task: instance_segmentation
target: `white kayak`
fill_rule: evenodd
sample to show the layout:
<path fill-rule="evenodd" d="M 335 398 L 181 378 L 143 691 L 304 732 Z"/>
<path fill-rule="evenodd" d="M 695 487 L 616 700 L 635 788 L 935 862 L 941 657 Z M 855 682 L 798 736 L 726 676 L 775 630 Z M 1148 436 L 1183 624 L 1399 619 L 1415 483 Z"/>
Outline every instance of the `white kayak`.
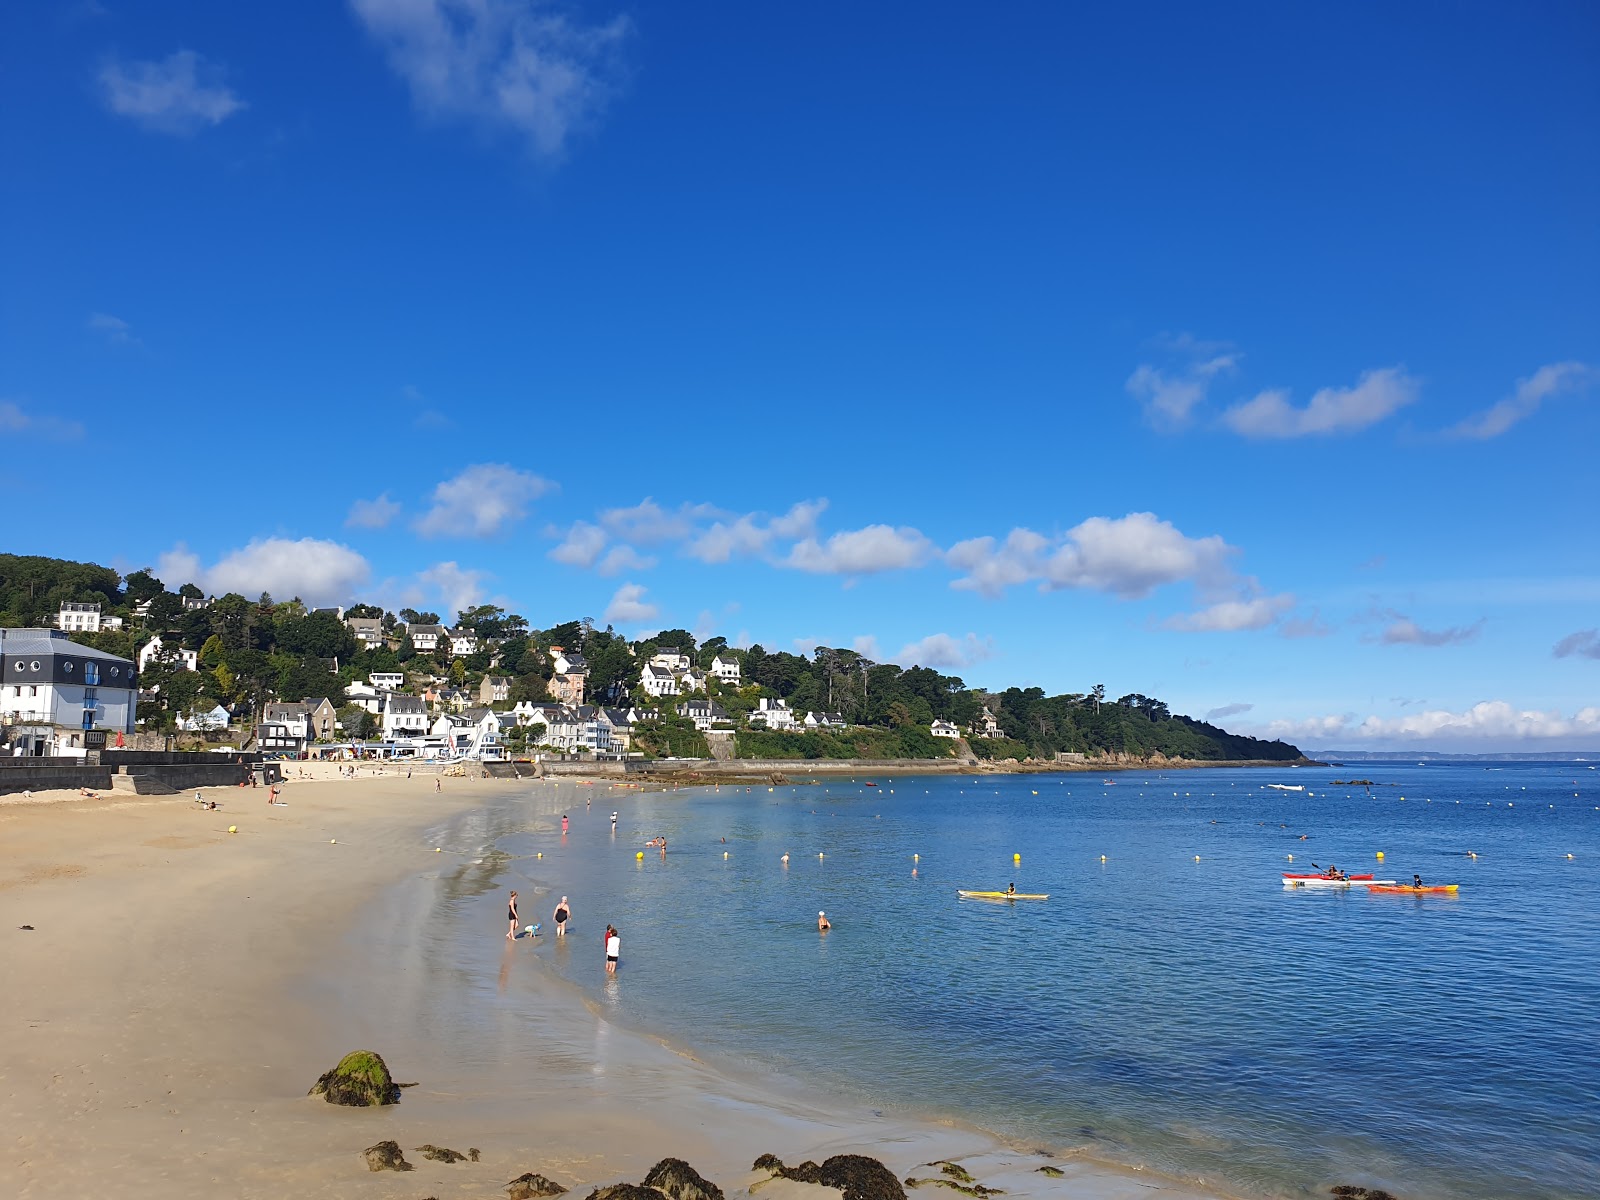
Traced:
<path fill-rule="evenodd" d="M 1373 885 L 1392 885 L 1393 881 L 1367 878 L 1346 880 L 1323 878 L 1283 878 L 1283 885 L 1288 888 L 1346 888 Z"/>

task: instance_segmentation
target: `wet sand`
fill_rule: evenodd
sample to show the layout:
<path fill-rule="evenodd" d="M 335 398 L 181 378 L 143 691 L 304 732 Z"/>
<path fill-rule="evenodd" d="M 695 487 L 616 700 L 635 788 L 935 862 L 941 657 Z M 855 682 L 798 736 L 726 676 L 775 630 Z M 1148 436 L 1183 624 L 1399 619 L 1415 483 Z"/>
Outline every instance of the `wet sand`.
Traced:
<path fill-rule="evenodd" d="M 0 805 L 0 933 L 7 999 L 0 1038 L 0 1194 L 32 1198 L 114 1193 L 123 1197 L 348 1197 L 502 1196 L 504 1182 L 531 1169 L 585 1194 L 593 1185 L 638 1180 L 662 1156 L 682 1157 L 735 1196 L 766 1178 L 748 1170 L 757 1153 L 772 1152 L 791 1163 L 842 1153 L 871 1154 L 905 1177 L 937 1174 L 922 1163 L 959 1158 L 980 1181 L 1016 1197 L 1196 1197 L 1165 1180 L 1077 1159 L 1048 1160 L 980 1132 L 840 1105 L 802 1086 L 731 1078 L 675 1047 L 611 1024 L 542 964 L 529 944 L 505 942 L 494 988 L 540 1014 L 531 1045 L 523 1021 L 506 1023 L 504 1041 L 486 1061 L 458 1062 L 439 1048 L 453 1014 L 429 1006 L 428 972 L 439 968 L 408 948 L 435 895 L 438 875 L 467 867 L 475 851 L 461 841 L 434 852 L 482 798 L 531 787 L 526 781 L 453 779 L 421 774 L 285 784 L 286 807 L 267 807 L 264 789 L 204 789 L 224 807 L 203 811 L 188 795 Z M 399 1106 L 345 1110 L 304 1094 L 322 1071 L 356 1048 L 379 1050 L 407 1089 Z M 417 1169 L 406 1174 L 368 1172 L 360 1150 L 392 1137 Z M 607 793 L 608 785 L 537 784 L 553 813 Z M 444 1166 L 411 1151 L 424 1143 L 481 1151 L 481 1162 Z M 544 897 L 524 896 L 523 922 L 547 922 Z M 798 1190 L 777 1182 L 757 1187 L 763 1197 Z M 1067 1173 L 1056 1179 L 1036 1171 L 1048 1162 Z"/>

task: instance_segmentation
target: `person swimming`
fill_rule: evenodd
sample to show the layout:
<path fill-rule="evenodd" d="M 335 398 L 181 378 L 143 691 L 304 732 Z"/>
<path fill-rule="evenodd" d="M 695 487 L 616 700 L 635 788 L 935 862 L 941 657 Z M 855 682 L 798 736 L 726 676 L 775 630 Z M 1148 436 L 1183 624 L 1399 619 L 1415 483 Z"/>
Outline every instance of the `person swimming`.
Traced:
<path fill-rule="evenodd" d="M 818 928 L 819 932 L 825 932 L 831 929 L 831 924 L 826 915 L 825 911 L 819 911 L 818 918 Z"/>

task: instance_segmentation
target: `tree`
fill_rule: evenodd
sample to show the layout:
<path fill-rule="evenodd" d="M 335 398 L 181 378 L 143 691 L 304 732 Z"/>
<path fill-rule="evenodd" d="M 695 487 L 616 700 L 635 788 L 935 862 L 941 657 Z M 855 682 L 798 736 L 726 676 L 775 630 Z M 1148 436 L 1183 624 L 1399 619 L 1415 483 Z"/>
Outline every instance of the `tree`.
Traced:
<path fill-rule="evenodd" d="M 451 661 L 449 668 L 449 679 L 454 686 L 459 687 L 465 682 L 466 674 L 466 665 L 460 658 Z"/>
<path fill-rule="evenodd" d="M 172 593 L 163 591 L 152 598 L 148 612 L 144 619 L 147 627 L 153 630 L 167 630 L 171 628 L 178 615 L 183 612 L 182 600 Z"/>
<path fill-rule="evenodd" d="M 383 610 L 377 606 L 364 603 L 358 603 L 348 608 L 345 614 L 346 618 L 365 618 L 376 619 L 384 616 Z"/>
<path fill-rule="evenodd" d="M 204 598 L 204 593 L 198 586 L 191 582 L 185 582 L 178 590 L 178 595 L 183 598 L 190 599 L 199 600 Z"/>
<path fill-rule="evenodd" d="M 165 592 L 163 582 L 147 569 L 140 569 L 129 574 L 123 582 L 127 599 L 130 604 L 139 604 L 152 599 Z"/>
<path fill-rule="evenodd" d="M 345 704 L 338 709 L 337 717 L 344 734 L 348 738 L 355 740 L 364 740 L 372 736 L 376 730 L 377 720 L 368 710 L 357 704 Z"/>
<path fill-rule="evenodd" d="M 409 624 L 430 625 L 436 625 L 440 623 L 440 618 L 437 613 L 420 611 L 410 608 L 402 608 L 398 614 L 401 620 Z"/>
<path fill-rule="evenodd" d="M 1104 684 L 1096 684 L 1091 690 L 1091 695 L 1094 701 L 1096 713 L 1099 713 L 1102 704 L 1106 695 L 1106 688 Z"/>

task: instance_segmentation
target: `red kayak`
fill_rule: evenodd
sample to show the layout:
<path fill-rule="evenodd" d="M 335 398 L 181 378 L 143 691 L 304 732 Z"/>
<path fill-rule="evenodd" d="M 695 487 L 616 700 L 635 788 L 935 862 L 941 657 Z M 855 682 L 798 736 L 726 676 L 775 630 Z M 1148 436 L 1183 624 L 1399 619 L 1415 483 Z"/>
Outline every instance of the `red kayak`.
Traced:
<path fill-rule="evenodd" d="M 1322 873 L 1286 873 L 1282 877 L 1286 879 L 1325 879 L 1330 878 Z M 1351 881 L 1375 880 L 1375 874 L 1371 873 L 1351 874 L 1346 877 Z"/>

